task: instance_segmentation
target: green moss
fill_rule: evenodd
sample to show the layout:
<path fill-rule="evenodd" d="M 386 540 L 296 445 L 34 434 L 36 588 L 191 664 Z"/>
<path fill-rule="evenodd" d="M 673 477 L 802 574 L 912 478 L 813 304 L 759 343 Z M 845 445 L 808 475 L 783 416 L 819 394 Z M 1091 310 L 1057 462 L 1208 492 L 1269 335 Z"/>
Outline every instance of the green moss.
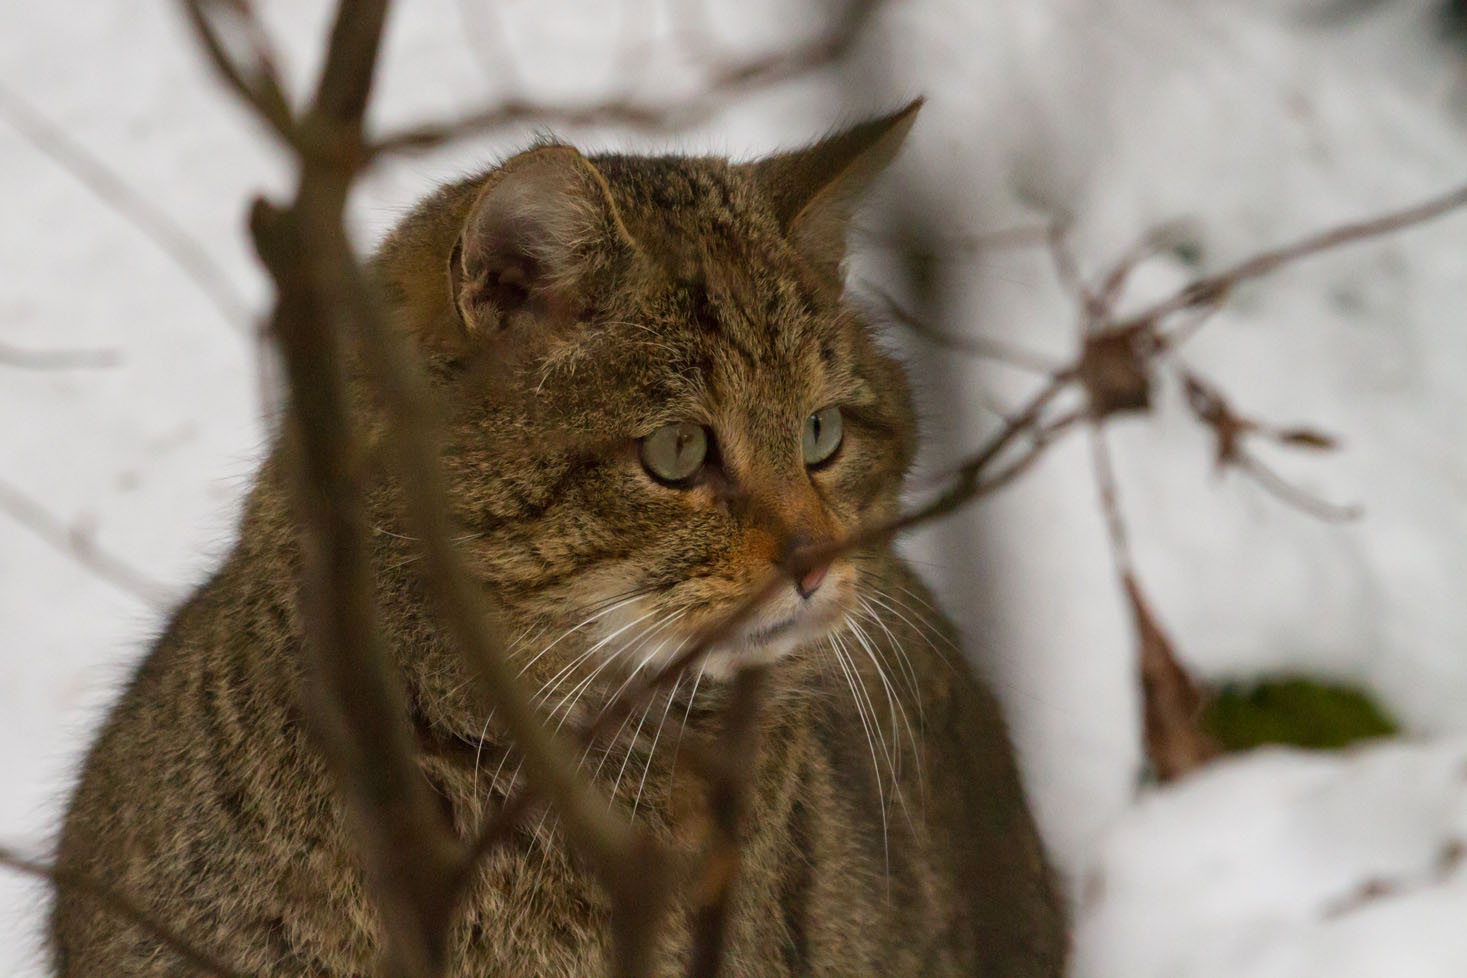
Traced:
<path fill-rule="evenodd" d="M 1388 736 L 1398 733 L 1398 723 L 1365 692 L 1356 687 L 1299 677 L 1279 677 L 1248 684 L 1232 683 L 1218 689 L 1201 716 L 1201 727 L 1231 753 L 1267 744 L 1281 744 L 1316 749 L 1339 749 L 1364 739 Z"/>

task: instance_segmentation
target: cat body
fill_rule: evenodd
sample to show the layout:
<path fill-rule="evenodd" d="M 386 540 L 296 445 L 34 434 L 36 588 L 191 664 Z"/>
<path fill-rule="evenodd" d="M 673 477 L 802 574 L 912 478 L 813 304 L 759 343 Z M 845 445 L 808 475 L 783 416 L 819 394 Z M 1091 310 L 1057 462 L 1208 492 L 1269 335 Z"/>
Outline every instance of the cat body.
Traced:
<path fill-rule="evenodd" d="M 465 560 L 500 608 L 514 660 L 554 726 L 581 723 L 640 671 L 663 663 L 765 581 L 795 548 L 824 545 L 892 516 L 916 438 L 905 380 L 840 294 L 845 225 L 856 195 L 897 150 L 916 108 L 751 165 L 695 158 L 585 157 L 565 145 L 541 145 L 432 196 L 383 243 L 372 274 L 393 319 L 420 350 L 444 417 L 443 469 Z M 707 843 L 706 786 L 681 750 L 716 738 L 729 674 L 743 661 L 767 663 L 770 675 L 723 973 L 730 975 L 970 975 L 1053 978 L 1064 970 L 1065 925 L 995 700 L 973 677 L 924 586 L 884 544 L 840 556 L 776 594 L 735 634 L 583 759 L 584 772 L 675 851 L 694 858 Z M 278 449 L 264 465 L 230 559 L 180 610 L 114 709 L 88 759 L 60 841 L 58 865 L 113 886 L 238 971 L 276 978 L 370 974 L 379 930 L 333 787 L 302 716 L 299 557 L 288 494 L 289 457 Z M 480 707 L 445 626 L 436 620 L 393 480 L 380 473 L 367 492 L 383 635 L 408 692 L 423 772 L 466 839 L 491 818 L 518 781 L 511 740 Z M 606 974 L 609 904 L 549 817 L 535 816 L 486 859 L 455 931 L 452 976 Z M 53 942 L 61 978 L 190 975 L 173 951 L 63 887 L 53 918 Z M 658 947 L 659 974 L 683 974 L 690 946 L 687 895 L 679 891 Z M 365 393 L 359 415 L 369 457 L 380 449 L 381 426 Z"/>

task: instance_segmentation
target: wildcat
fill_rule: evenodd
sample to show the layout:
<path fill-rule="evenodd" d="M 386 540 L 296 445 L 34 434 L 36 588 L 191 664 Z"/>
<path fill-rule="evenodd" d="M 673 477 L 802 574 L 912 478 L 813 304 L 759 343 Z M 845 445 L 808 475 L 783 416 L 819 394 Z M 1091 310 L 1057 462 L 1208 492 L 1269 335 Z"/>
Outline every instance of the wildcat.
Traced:
<path fill-rule="evenodd" d="M 750 165 L 715 158 L 592 156 L 549 142 L 431 195 L 384 241 L 370 268 L 384 302 L 425 362 L 444 420 L 443 469 L 466 561 L 498 603 L 521 676 L 553 724 L 584 721 L 637 671 L 668 660 L 704 625 L 738 604 L 793 548 L 825 544 L 893 515 L 917 437 L 906 382 L 841 289 L 847 223 L 859 194 L 899 149 L 917 105 Z M 726 975 L 950 975 L 1052 978 L 1064 970 L 1067 929 L 995 700 L 973 677 L 925 587 L 887 545 L 851 552 L 790 582 L 701 664 L 583 760 L 584 771 L 675 849 L 698 846 L 703 788 L 677 744 L 714 733 L 719 695 L 741 661 L 768 662 L 773 693 L 767 702 L 724 969 Z M 269 457 L 247 502 L 238 543 L 222 568 L 181 607 L 115 707 L 87 760 L 59 842 L 58 866 L 106 882 L 244 973 L 282 977 L 367 975 L 373 964 L 378 929 L 327 772 L 301 719 L 297 541 L 290 513 L 286 455 Z M 387 474 L 368 489 L 382 627 L 410 699 L 423 773 L 467 838 L 512 792 L 519 766 L 508 738 L 476 704 L 445 628 L 432 615 L 417 553 Z M 548 818 L 529 821 L 486 861 L 454 936 L 453 976 L 592 976 L 606 973 L 608 904 Z M 55 960 L 62 978 L 189 975 L 174 952 L 63 887 L 52 916 Z M 682 974 L 690 942 L 685 898 L 660 936 L 659 974 Z"/>

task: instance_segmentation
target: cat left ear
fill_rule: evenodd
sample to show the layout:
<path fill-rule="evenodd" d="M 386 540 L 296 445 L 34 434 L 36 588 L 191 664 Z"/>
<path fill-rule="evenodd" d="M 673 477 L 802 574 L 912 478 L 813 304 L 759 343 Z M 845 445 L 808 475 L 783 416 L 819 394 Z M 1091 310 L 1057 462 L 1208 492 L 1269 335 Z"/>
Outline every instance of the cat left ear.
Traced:
<path fill-rule="evenodd" d="M 752 172 L 774 204 L 775 213 L 795 247 L 816 266 L 836 278 L 845 253 L 845 243 L 850 217 L 861 194 L 896 156 L 924 101 L 918 98 L 897 112 L 840 131 L 805 149 L 775 156 L 752 164 Z"/>
<path fill-rule="evenodd" d="M 568 321 L 574 318 L 587 300 L 591 273 L 626 236 L 605 183 L 591 163 L 572 147 L 550 144 L 516 155 L 491 175 L 473 203 L 450 257 L 450 285 L 456 310 L 470 334 L 501 328 L 520 313 L 542 320 Z"/>

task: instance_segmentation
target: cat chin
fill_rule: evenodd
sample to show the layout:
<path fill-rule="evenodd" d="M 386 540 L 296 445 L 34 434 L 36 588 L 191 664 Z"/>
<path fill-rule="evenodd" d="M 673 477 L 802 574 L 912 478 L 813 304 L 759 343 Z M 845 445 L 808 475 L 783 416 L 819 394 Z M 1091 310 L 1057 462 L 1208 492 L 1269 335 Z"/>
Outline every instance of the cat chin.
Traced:
<path fill-rule="evenodd" d="M 742 667 L 753 665 L 771 665 L 795 653 L 800 649 L 822 640 L 836 631 L 848 608 L 848 603 L 835 593 L 843 588 L 832 587 L 827 595 L 808 602 L 801 601 L 781 614 L 779 610 L 768 610 L 744 628 L 739 636 L 711 650 L 706 658 L 705 673 L 713 679 L 728 679 Z"/>

